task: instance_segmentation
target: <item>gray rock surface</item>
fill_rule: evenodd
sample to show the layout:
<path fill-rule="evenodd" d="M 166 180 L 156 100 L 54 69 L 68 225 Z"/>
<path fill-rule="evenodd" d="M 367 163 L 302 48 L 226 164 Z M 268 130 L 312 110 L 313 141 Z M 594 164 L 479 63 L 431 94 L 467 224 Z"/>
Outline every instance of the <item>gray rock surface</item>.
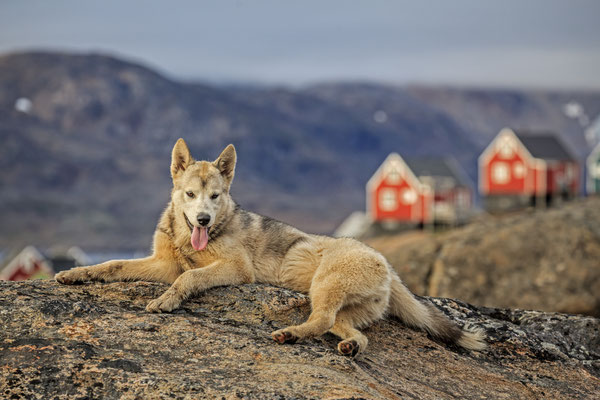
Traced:
<path fill-rule="evenodd" d="M 371 342 L 366 352 L 354 360 L 341 356 L 335 351 L 336 338 L 330 335 L 292 345 L 276 345 L 269 336 L 271 330 L 306 319 L 310 304 L 305 296 L 280 288 L 258 285 L 211 289 L 186 304 L 184 308 L 172 314 L 149 314 L 143 311 L 146 303 L 166 289 L 166 285 L 151 283 L 97 283 L 75 286 L 62 286 L 52 281 L 28 281 L 0 283 L 0 398 L 54 399 L 237 398 L 259 399 L 350 398 L 380 399 L 397 398 L 437 399 L 522 398 L 591 398 L 600 396 L 600 321 L 596 318 L 561 314 L 476 307 L 454 300 L 439 298 L 423 299 L 434 302 L 446 315 L 460 323 L 469 322 L 486 330 L 490 346 L 485 352 L 471 353 L 434 342 L 424 333 L 412 330 L 393 320 L 382 320 L 365 330 Z"/>
<path fill-rule="evenodd" d="M 415 234 L 369 240 L 369 244 L 382 252 L 403 278 L 406 284 L 416 293 L 424 295 L 458 298 L 473 304 L 494 307 L 520 308 L 600 316 L 600 197 L 575 200 L 558 207 L 544 210 L 528 210 L 501 216 L 486 216 L 464 227 L 441 234 Z"/>

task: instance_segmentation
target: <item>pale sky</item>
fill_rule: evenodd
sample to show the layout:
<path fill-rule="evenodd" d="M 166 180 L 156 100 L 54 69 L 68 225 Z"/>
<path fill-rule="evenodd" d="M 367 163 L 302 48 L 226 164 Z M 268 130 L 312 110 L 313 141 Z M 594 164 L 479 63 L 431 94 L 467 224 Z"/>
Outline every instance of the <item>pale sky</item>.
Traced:
<path fill-rule="evenodd" d="M 148 1 L 105 0 L 96 2 L 72 0 L 35 1 L 3 0 L 0 4 L 0 53 L 33 49 L 42 49 L 107 53 L 138 61 L 176 78 L 222 82 L 238 82 L 296 85 L 329 80 L 368 80 L 402 84 L 411 83 L 487 86 L 600 89 L 600 0 L 427 0 L 423 1 L 375 0 L 363 1 L 319 0 L 286 1 L 282 0 Z"/>

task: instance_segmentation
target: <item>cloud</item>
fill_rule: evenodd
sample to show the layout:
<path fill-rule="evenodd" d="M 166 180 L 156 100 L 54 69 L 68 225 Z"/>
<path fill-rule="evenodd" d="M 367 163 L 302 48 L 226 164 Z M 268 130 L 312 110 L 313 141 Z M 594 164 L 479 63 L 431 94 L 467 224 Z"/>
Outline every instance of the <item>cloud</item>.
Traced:
<path fill-rule="evenodd" d="M 289 2 L 258 0 L 206 2 L 179 1 L 175 4 L 158 1 L 128 2 L 109 0 L 101 3 L 58 0 L 49 3 L 44 1 L 4 2 L 0 14 L 0 52 L 22 48 L 57 48 L 114 52 L 139 59 L 172 75 L 186 78 L 228 81 L 258 80 L 262 82 L 299 84 L 319 80 L 366 79 L 399 82 L 438 82 L 454 84 L 599 87 L 600 24 L 596 21 L 600 11 L 600 2 L 589 0 L 542 0 L 490 2 L 471 0 L 408 2 L 385 0 L 350 2 L 340 0 Z"/>

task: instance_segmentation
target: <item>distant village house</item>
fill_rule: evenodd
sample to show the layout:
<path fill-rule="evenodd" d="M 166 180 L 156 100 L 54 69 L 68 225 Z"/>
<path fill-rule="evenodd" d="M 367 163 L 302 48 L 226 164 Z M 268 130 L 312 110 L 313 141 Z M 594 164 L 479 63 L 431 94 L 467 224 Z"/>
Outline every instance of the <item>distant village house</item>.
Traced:
<path fill-rule="evenodd" d="M 555 134 L 547 133 L 537 133 L 516 132 L 509 128 L 503 128 L 479 157 L 479 190 L 484 199 L 485 208 L 489 211 L 494 211 L 521 208 L 530 205 L 547 205 L 557 199 L 567 199 L 575 197 L 579 189 L 580 172 L 578 162 Z"/>
<path fill-rule="evenodd" d="M 31 279 L 46 279 L 53 278 L 55 273 L 78 266 L 87 264 L 87 257 L 85 253 L 77 247 L 73 247 L 64 252 L 58 252 L 50 256 L 45 256 L 33 246 L 28 246 L 14 255 L 7 258 L 0 266 L 0 280 L 6 280 L 15 281 Z"/>
<path fill-rule="evenodd" d="M 427 157 L 404 159 L 396 153 L 392 153 L 385 160 L 368 182 L 366 187 L 367 201 L 367 215 L 371 221 L 392 227 L 397 224 L 419 226 L 427 224 L 455 224 L 464 222 L 471 213 L 473 198 L 473 189 L 466 174 L 454 159 L 446 157 Z"/>
<path fill-rule="evenodd" d="M 54 271 L 49 263 L 43 255 L 33 246 L 27 246 L 15 256 L 9 259 L 8 261 L 0 271 L 0 280 L 6 280 L 15 281 L 40 278 L 41 279 L 54 277 Z"/>
<path fill-rule="evenodd" d="M 371 221 L 384 224 L 393 225 L 400 223 L 415 225 L 421 225 L 432 222 L 434 193 L 431 187 L 422 183 L 415 175 L 399 154 L 391 153 L 384 161 L 367 183 L 366 188 L 366 196 L 367 214 Z"/>

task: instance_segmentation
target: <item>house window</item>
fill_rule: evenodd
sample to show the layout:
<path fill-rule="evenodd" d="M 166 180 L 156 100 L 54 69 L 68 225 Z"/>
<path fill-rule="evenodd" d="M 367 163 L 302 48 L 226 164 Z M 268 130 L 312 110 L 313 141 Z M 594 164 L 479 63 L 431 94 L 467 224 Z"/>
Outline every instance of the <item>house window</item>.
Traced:
<path fill-rule="evenodd" d="M 386 178 L 386 181 L 391 184 L 396 184 L 400 182 L 401 178 L 399 171 L 395 168 L 391 167 Z"/>
<path fill-rule="evenodd" d="M 525 170 L 524 166 L 522 162 L 516 162 L 513 167 L 513 171 L 515 178 L 523 178 L 525 174 Z"/>
<path fill-rule="evenodd" d="M 599 178 L 600 180 L 600 164 L 596 164 L 594 168 L 591 169 L 590 174 L 591 176 L 595 178 Z"/>
<path fill-rule="evenodd" d="M 500 146 L 500 156 L 504 158 L 511 158 L 513 154 L 513 149 L 511 141 L 508 139 L 504 139 L 506 140 L 503 140 Z"/>
<path fill-rule="evenodd" d="M 492 165 L 491 178 L 494 183 L 500 184 L 504 184 L 510 181 L 510 169 L 507 163 L 501 162 L 497 162 Z"/>
<path fill-rule="evenodd" d="M 397 194 L 396 189 L 392 188 L 385 188 L 380 191 L 379 200 L 379 205 L 382 211 L 392 211 L 397 209 Z"/>
<path fill-rule="evenodd" d="M 402 191 L 402 201 L 406 204 L 413 204 L 416 202 L 417 198 L 417 194 L 414 189 L 408 188 L 407 188 Z"/>

